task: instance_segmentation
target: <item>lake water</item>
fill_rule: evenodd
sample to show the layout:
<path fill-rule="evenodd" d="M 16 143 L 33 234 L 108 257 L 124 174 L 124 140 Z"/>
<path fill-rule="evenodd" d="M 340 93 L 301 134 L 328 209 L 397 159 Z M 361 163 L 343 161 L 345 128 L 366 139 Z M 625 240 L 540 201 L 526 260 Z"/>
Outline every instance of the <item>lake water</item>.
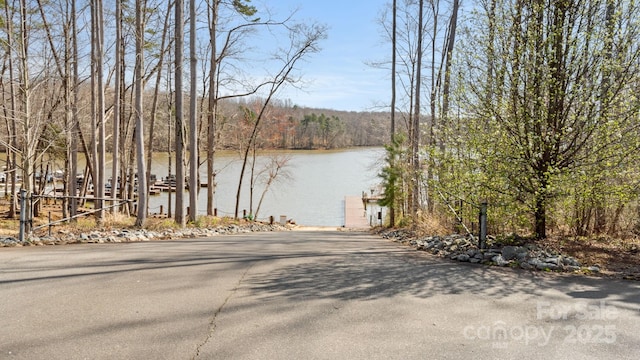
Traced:
<path fill-rule="evenodd" d="M 258 214 L 259 219 L 264 220 L 273 215 L 277 221 L 283 215 L 301 225 L 318 226 L 344 226 L 344 196 L 360 196 L 363 191 L 369 192 L 381 182 L 378 176 L 384 155 L 384 148 L 356 148 L 347 150 L 327 151 L 279 151 L 269 152 L 259 156 L 257 164 L 264 164 L 274 155 L 286 156 L 290 157 L 287 168 L 292 178 L 274 183 L 267 193 Z M 216 157 L 215 164 L 218 174 L 216 179 L 217 185 L 215 203 L 219 216 L 233 216 L 235 208 L 235 199 L 241 164 L 238 155 L 224 154 Z M 157 175 L 158 179 L 167 176 L 167 154 L 155 154 L 151 172 Z M 158 213 L 161 205 L 167 210 L 168 193 L 162 193 L 149 198 L 150 213 Z M 249 173 L 246 172 L 244 182 L 245 186 L 241 195 L 240 216 L 245 208 L 249 213 Z M 198 214 L 206 214 L 206 189 L 199 190 L 198 203 Z M 263 187 L 259 183 L 254 193 L 254 213 Z M 206 182 L 206 166 L 201 166 L 201 180 Z M 185 206 L 188 206 L 188 195 L 185 195 Z M 174 163 L 172 171 L 176 172 Z"/>
<path fill-rule="evenodd" d="M 320 150 L 306 151 L 271 151 L 259 156 L 257 163 L 264 164 L 274 155 L 290 157 L 287 169 L 291 176 L 287 181 L 279 181 L 272 185 L 266 195 L 258 214 L 258 220 L 266 220 L 273 215 L 277 222 L 283 214 L 298 224 L 312 226 L 344 226 L 344 196 L 360 196 L 363 191 L 369 192 L 379 186 L 380 180 L 378 176 L 384 155 L 384 148 L 369 148 L 325 151 Z M 215 165 L 218 174 L 216 178 L 217 185 L 215 203 L 219 216 L 234 216 L 235 199 L 241 166 L 240 156 L 232 153 L 221 153 L 216 156 Z M 168 158 L 166 153 L 155 153 L 153 158 L 151 173 L 156 175 L 158 179 L 168 176 Z M 166 214 L 168 207 L 168 193 L 161 193 L 149 197 L 149 209 L 151 213 L 159 213 L 162 205 Z M 249 172 L 247 169 L 240 204 L 240 217 L 243 209 L 250 211 L 249 200 Z M 198 214 L 206 215 L 206 188 L 200 188 L 198 198 Z M 254 192 L 254 214 L 264 185 L 258 183 Z M 200 167 L 201 181 L 206 182 L 206 164 Z M 107 170 L 110 175 L 111 169 L 110 154 L 107 154 Z M 84 164 L 83 155 L 79 154 L 79 168 L 83 170 Z M 188 204 L 189 198 L 187 192 L 184 197 L 185 209 Z M 372 213 L 382 210 L 373 206 Z M 175 174 L 175 160 L 171 172 Z M 4 160 L 4 154 L 0 154 L 0 161 Z M 175 193 L 172 198 L 175 203 Z"/>

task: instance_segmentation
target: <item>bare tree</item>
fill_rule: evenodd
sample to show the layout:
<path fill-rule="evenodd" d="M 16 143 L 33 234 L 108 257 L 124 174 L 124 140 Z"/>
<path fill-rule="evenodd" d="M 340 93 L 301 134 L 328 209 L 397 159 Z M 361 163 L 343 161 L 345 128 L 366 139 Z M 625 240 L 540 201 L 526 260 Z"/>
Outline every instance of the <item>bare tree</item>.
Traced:
<path fill-rule="evenodd" d="M 207 200 L 206 213 L 210 216 L 214 214 L 213 203 L 214 205 L 215 180 L 214 159 L 216 146 L 215 141 L 217 113 L 217 91 L 218 87 L 217 76 L 217 66 L 218 62 L 217 51 L 217 35 L 219 0 L 212 0 L 209 11 L 210 17 L 209 33 L 210 39 L 210 47 L 209 88 L 207 114 Z"/>
<path fill-rule="evenodd" d="M 424 0 L 419 0 L 419 12 L 417 46 L 416 78 L 415 87 L 415 106 L 414 108 L 415 114 L 413 118 L 413 132 L 411 141 L 412 149 L 412 161 L 414 174 L 412 180 L 411 214 L 414 220 L 412 224 L 416 225 L 420 199 L 420 179 L 421 167 L 419 154 L 420 134 L 421 131 L 420 126 L 421 109 L 420 105 L 421 95 L 421 76 L 423 47 L 423 24 Z"/>
<path fill-rule="evenodd" d="M 215 176 L 214 159 L 216 148 L 216 133 L 218 125 L 218 109 L 220 78 L 220 63 L 233 52 L 233 45 L 238 42 L 236 34 L 241 33 L 246 27 L 261 26 L 269 23 L 260 23 L 254 19 L 248 23 L 242 24 L 227 31 L 220 54 L 218 51 L 218 35 L 219 31 L 218 27 L 222 0 L 215 0 L 210 2 L 209 11 L 210 58 L 209 71 L 209 90 L 207 106 L 207 201 L 207 215 L 213 215 L 214 211 L 213 207 L 216 185 Z M 239 15 L 246 18 L 253 16 L 257 12 L 256 8 L 248 4 L 248 0 L 240 0 L 232 2 L 231 6 L 235 14 Z M 238 94 L 235 96 L 245 96 L 248 94 Z M 255 91 L 248 91 L 252 93 Z"/>
<path fill-rule="evenodd" d="M 123 189 L 120 188 L 121 184 L 120 179 L 120 160 L 118 154 L 120 146 L 121 99 L 122 93 L 122 82 L 121 84 L 122 69 L 124 60 L 122 32 L 123 10 L 121 1 L 116 1 L 115 10 L 115 24 L 116 28 L 114 76 L 113 118 L 112 149 L 112 166 L 111 197 L 116 201 L 120 193 L 124 193 Z M 115 205 L 112 210 L 115 214 L 119 209 Z"/>
<path fill-rule="evenodd" d="M 294 79 L 291 76 L 297 62 L 310 54 L 318 51 L 318 42 L 326 37 L 325 33 L 326 31 L 325 27 L 318 25 L 308 26 L 298 25 L 290 28 L 291 34 L 291 42 L 289 48 L 280 57 L 282 62 L 282 66 L 275 76 L 269 82 L 269 89 L 260 109 L 257 114 L 248 142 L 243 151 L 243 162 L 241 170 L 236 194 L 235 217 L 238 218 L 241 190 L 249 153 L 257 137 L 261 121 L 269 105 L 271 100 L 280 88 Z"/>
<path fill-rule="evenodd" d="M 103 11 L 102 0 L 92 0 L 91 5 L 91 92 L 91 158 L 94 165 L 93 168 L 92 179 L 94 187 L 95 204 L 95 208 L 101 210 L 96 213 L 97 218 L 100 223 L 103 219 L 103 203 L 105 184 L 104 178 L 105 168 L 105 150 L 104 146 L 105 130 L 104 94 L 103 53 L 104 30 Z"/>
<path fill-rule="evenodd" d="M 78 91 L 79 79 L 78 60 L 77 15 L 76 2 L 71 0 L 71 5 L 72 39 L 71 43 L 72 51 L 72 74 L 71 74 L 73 86 L 73 98 L 71 102 L 71 122 L 70 131 L 71 135 L 70 150 L 70 172 L 68 179 L 70 186 L 70 190 L 69 194 L 71 195 L 70 214 L 72 218 L 76 215 L 78 202 L 76 197 L 78 196 L 78 186 L 77 181 L 78 161 L 77 156 L 79 128 L 78 113 L 78 108 L 79 96 Z"/>
<path fill-rule="evenodd" d="M 391 135 L 390 143 L 393 143 L 396 135 L 395 123 L 396 109 L 396 83 L 397 43 L 397 0 L 393 0 L 392 7 L 392 49 L 391 72 L 391 99 L 390 112 L 391 122 L 390 137 Z M 389 211 L 390 227 L 395 227 L 396 219 L 396 208 L 395 199 L 389 203 Z M 395 177 L 389 185 L 391 189 L 395 189 Z M 391 158 L 390 166 L 394 168 L 395 162 L 395 158 Z"/>
<path fill-rule="evenodd" d="M 254 214 L 254 218 L 257 219 L 265 196 L 272 186 L 273 185 L 280 181 L 285 181 L 292 178 L 292 174 L 287 170 L 290 165 L 291 157 L 287 156 L 276 156 L 270 157 L 269 161 L 260 172 L 261 174 L 263 188 Z"/>
<path fill-rule="evenodd" d="M 180 226 L 184 226 L 185 222 L 183 197 L 185 173 L 184 168 L 183 113 L 183 73 L 184 21 L 184 0 L 176 0 L 175 5 L 175 106 L 175 136 L 176 158 L 176 193 L 175 222 Z"/>
<path fill-rule="evenodd" d="M 443 121 L 446 122 L 449 116 L 450 98 L 451 78 L 453 55 L 456 37 L 458 18 L 459 5 L 459 0 L 453 0 L 451 15 L 449 26 L 448 36 L 446 38 L 446 48 L 445 57 L 446 57 L 442 96 L 442 113 Z M 442 140 L 440 144 L 445 144 Z"/>
<path fill-rule="evenodd" d="M 24 140 L 22 159 L 23 182 L 23 189 L 29 194 L 33 188 L 32 180 L 30 176 L 31 162 L 33 153 L 32 148 L 32 134 L 30 110 L 30 83 L 28 61 L 28 17 L 27 4 L 25 0 L 20 0 L 20 33 L 18 48 L 19 54 L 20 76 L 19 97 L 21 104 L 21 108 L 23 128 Z"/>
<path fill-rule="evenodd" d="M 143 77 L 144 57 L 144 35 L 145 31 L 144 22 L 143 0 L 136 0 L 136 60 L 134 82 L 135 80 L 135 90 L 136 144 L 137 172 L 138 178 L 138 205 L 136 222 L 136 226 L 143 226 L 147 217 L 148 193 L 147 189 L 146 168 L 144 146 L 143 107 L 143 99 L 144 81 Z"/>
<path fill-rule="evenodd" d="M 169 58 L 167 64 L 166 104 L 167 106 L 167 142 L 168 168 L 168 174 L 167 179 L 169 184 L 167 214 L 170 219 L 172 216 L 172 201 L 171 182 L 170 180 L 172 176 L 172 135 L 171 131 L 172 125 L 172 115 L 173 99 L 175 99 L 175 90 L 172 86 L 171 59 L 171 52 L 168 53 Z"/>
<path fill-rule="evenodd" d="M 197 117 L 197 67 L 196 44 L 196 9 L 195 0 L 190 0 L 189 4 L 190 14 L 190 106 L 189 134 L 190 162 L 189 195 L 189 203 L 190 207 L 189 216 L 189 220 L 193 222 L 197 219 L 197 203 L 199 187 L 198 180 L 199 157 Z"/>
<path fill-rule="evenodd" d="M 98 153 L 96 187 L 94 193 L 98 199 L 95 206 L 100 209 L 98 216 L 99 221 L 102 222 L 105 214 L 102 210 L 104 206 L 103 200 L 105 196 L 106 172 L 106 146 L 105 148 L 106 136 L 105 96 L 104 75 L 104 12 L 102 0 L 96 0 L 97 7 L 97 32 L 96 36 L 97 44 L 96 54 L 97 84 L 97 99 L 98 143 L 97 147 Z"/>
<path fill-rule="evenodd" d="M 16 102 L 17 96 L 14 83 L 15 73 L 13 58 L 14 41 L 13 40 L 14 31 L 13 24 L 13 11 L 6 0 L 4 4 L 6 22 L 5 20 L 7 40 L 7 59 L 9 70 L 9 85 L 10 107 L 8 113 L 10 116 L 10 124 L 7 125 L 8 130 L 9 140 L 5 146 L 11 151 L 8 156 L 7 173 L 7 181 L 10 181 L 11 185 L 12 202 L 9 211 L 9 218 L 15 218 L 17 199 L 16 193 L 17 173 L 17 153 L 19 152 L 17 140 L 17 104 Z"/>

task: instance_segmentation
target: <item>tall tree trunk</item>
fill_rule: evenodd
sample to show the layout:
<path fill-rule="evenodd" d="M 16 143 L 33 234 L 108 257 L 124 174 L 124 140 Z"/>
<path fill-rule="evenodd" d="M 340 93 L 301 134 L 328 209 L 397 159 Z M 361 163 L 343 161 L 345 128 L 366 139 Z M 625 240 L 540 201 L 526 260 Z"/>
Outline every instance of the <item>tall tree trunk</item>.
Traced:
<path fill-rule="evenodd" d="M 454 0 L 452 6 L 452 10 L 450 22 L 449 33 L 446 44 L 446 57 L 442 96 L 443 96 L 441 125 L 447 126 L 448 122 L 450 97 L 450 93 L 451 73 L 453 53 L 455 42 L 457 26 L 457 21 L 459 6 L 459 0 Z M 440 141 L 440 150 L 444 153 L 444 141 Z"/>
<path fill-rule="evenodd" d="M 439 29 L 439 19 L 440 15 L 439 10 L 440 0 L 431 1 L 431 5 L 433 18 L 433 28 L 431 44 L 431 62 L 430 66 L 431 70 L 430 112 L 431 119 L 429 126 L 427 144 L 434 150 L 437 143 L 441 141 L 440 123 L 441 119 L 437 113 L 437 100 L 440 83 L 440 71 L 436 71 L 436 39 Z M 428 164 L 426 171 L 427 185 L 434 179 L 436 170 L 436 161 L 432 155 L 429 155 Z M 429 196 L 429 190 L 428 188 L 423 192 L 427 199 L 427 206 L 430 213 L 434 211 L 434 205 Z M 421 26 L 419 30 L 419 38 L 418 42 L 422 41 L 424 37 Z M 442 63 L 439 65 L 441 70 Z M 419 58 L 417 61 L 421 61 Z"/>
<path fill-rule="evenodd" d="M 168 171 L 167 181 L 169 185 L 167 209 L 167 217 L 170 218 L 172 217 L 172 205 L 173 207 L 172 198 L 171 183 L 170 181 L 172 173 L 172 134 L 171 130 L 172 126 L 172 119 L 173 101 L 175 89 L 172 88 L 172 77 L 170 65 L 171 63 L 171 51 L 168 54 L 169 57 L 167 67 L 167 88 L 166 92 L 167 114 L 167 121 L 168 137 L 167 145 L 168 167 L 167 171 Z"/>
<path fill-rule="evenodd" d="M 485 106 L 489 108 L 494 96 L 494 76 L 496 61 L 495 56 L 494 45 L 496 34 L 496 0 L 489 0 L 489 8 L 487 9 L 488 27 L 487 51 L 488 57 L 487 70 Z"/>
<path fill-rule="evenodd" d="M 211 50 L 210 58 L 209 79 L 210 83 L 209 90 L 207 117 L 207 209 L 207 215 L 212 216 L 214 213 L 215 179 L 215 174 L 214 161 L 216 146 L 215 140 L 216 130 L 217 106 L 217 51 L 216 38 L 217 34 L 218 10 L 219 0 L 213 0 L 211 6 L 210 42 Z"/>
<path fill-rule="evenodd" d="M 413 189 L 413 176 L 411 175 L 413 171 L 413 162 L 414 158 L 413 153 L 414 130 L 415 124 L 414 118 L 415 94 L 416 68 L 415 62 L 411 62 L 411 75 L 409 81 L 410 85 L 408 102 L 409 104 L 407 124 L 408 124 L 408 140 L 410 149 L 408 149 L 407 154 L 406 161 L 409 166 L 407 171 L 408 177 L 404 183 L 403 191 L 407 194 L 407 196 L 403 205 L 403 215 L 407 216 L 411 216 L 413 205 L 413 200 L 414 196 Z"/>
<path fill-rule="evenodd" d="M 77 18 L 76 1 L 71 1 L 72 40 L 72 59 L 73 67 L 72 71 L 73 83 L 73 98 L 71 106 L 71 127 L 70 172 L 69 176 L 70 186 L 70 214 L 74 221 L 77 214 L 78 198 L 77 200 L 78 192 L 77 176 L 78 168 L 78 161 L 77 157 L 79 128 L 78 113 L 78 105 L 79 97 L 78 93 L 79 77 L 78 63 L 77 22 Z"/>
<path fill-rule="evenodd" d="M 130 114 L 125 115 L 130 107 L 127 101 L 127 88 L 125 85 L 125 74 L 128 72 L 126 63 L 124 58 L 125 54 L 124 34 L 122 34 L 121 39 L 122 42 L 121 47 L 120 86 L 119 115 L 118 123 L 119 130 L 119 147 L 116 151 L 119 159 L 118 163 L 119 167 L 118 175 L 119 185 L 119 199 L 130 201 L 119 209 L 124 210 L 128 216 L 132 214 L 133 203 L 129 200 L 133 200 L 130 195 L 128 188 L 129 177 L 128 177 L 130 165 L 133 160 L 130 154 L 134 154 L 134 151 L 129 151 L 133 137 L 129 138 L 130 126 Z M 124 26 L 124 17 L 121 24 Z"/>
<path fill-rule="evenodd" d="M 13 59 L 13 51 L 14 47 L 13 36 L 14 32 L 13 25 L 13 12 L 9 6 L 8 1 L 5 1 L 5 10 L 7 42 L 9 74 L 9 86 L 11 120 L 11 124 L 9 134 L 10 138 L 11 150 L 8 156 L 8 163 L 7 170 L 8 174 L 7 179 L 11 184 L 11 202 L 8 217 L 12 219 L 16 217 L 17 199 L 16 187 L 17 179 L 17 152 L 18 148 L 17 137 L 17 106 L 16 102 L 17 96 L 15 89 L 14 80 L 16 78 Z"/>
<path fill-rule="evenodd" d="M 98 69 L 98 25 L 97 4 L 96 2 L 100 0 L 92 0 L 90 5 L 91 17 L 91 104 L 91 120 L 90 127 L 91 131 L 90 146 L 91 161 L 93 165 L 92 180 L 94 195 L 96 198 L 98 194 L 98 180 L 99 176 L 98 151 L 97 143 L 98 141 L 98 91 L 97 87 Z M 100 208 L 100 203 L 94 200 L 94 206 L 96 209 Z M 100 214 L 96 212 L 96 217 L 100 222 Z M 85 160 L 89 163 L 89 157 Z"/>
<path fill-rule="evenodd" d="M 20 0 L 20 20 L 21 24 L 20 31 L 20 44 L 18 44 L 20 64 L 20 78 L 19 95 L 23 125 L 23 148 L 21 156 L 22 160 L 22 167 L 23 181 L 22 188 L 26 193 L 30 197 L 33 190 L 32 163 L 35 151 L 34 143 L 38 140 L 33 138 L 35 130 L 32 126 L 30 97 L 31 88 L 29 72 L 28 43 L 28 21 L 27 0 Z M 27 205 L 25 219 L 31 219 L 31 207 Z M 27 224 L 27 232 L 30 230 Z"/>
<path fill-rule="evenodd" d="M 143 0 L 136 0 L 136 55 L 135 78 L 135 106 L 136 128 L 135 132 L 137 163 L 138 187 L 138 204 L 136 226 L 143 227 L 147 217 L 148 194 L 146 176 L 146 168 L 144 146 L 143 113 L 143 100 L 144 80 L 143 76 L 144 64 L 144 17 Z"/>
<path fill-rule="evenodd" d="M 391 101 L 390 112 L 391 110 L 390 118 L 391 116 L 390 144 L 393 144 L 395 140 L 395 133 L 396 97 L 396 67 L 397 55 L 396 57 L 397 49 L 397 0 L 393 0 L 392 9 L 392 54 L 391 77 Z M 395 227 L 396 207 L 395 200 L 389 204 L 390 227 Z M 395 177 L 390 180 L 389 187 L 396 190 Z M 391 168 L 395 167 L 395 157 L 393 157 L 390 164 Z"/>
<path fill-rule="evenodd" d="M 606 64 L 603 70 L 600 99 L 601 105 L 598 116 L 603 117 L 602 122 L 606 122 L 608 116 L 604 104 L 608 103 L 607 98 L 609 97 L 608 93 L 611 86 L 613 73 L 609 63 L 614 59 L 613 46 L 615 39 L 615 22 L 614 18 L 616 9 L 616 0 L 605 0 L 605 34 L 603 54 Z M 593 194 L 595 206 L 595 213 L 594 232 L 599 234 L 605 231 L 606 225 L 606 196 L 597 187 Z M 602 175 L 605 171 L 604 166 L 605 161 L 599 160 L 596 165 L 598 170 L 595 178 L 596 186 L 601 186 L 608 181 L 607 177 Z"/>
<path fill-rule="evenodd" d="M 122 65 L 124 61 L 122 33 L 122 1 L 116 1 L 115 19 L 116 25 L 115 59 L 114 82 L 113 126 L 112 153 L 112 167 L 111 172 L 112 176 L 111 187 L 111 196 L 115 204 L 120 194 L 125 192 L 120 187 L 120 158 L 119 154 L 120 144 L 120 130 L 121 114 L 120 109 L 121 105 L 122 85 L 121 81 L 122 69 Z M 118 206 L 113 206 L 112 211 L 114 214 L 118 212 Z"/>
<path fill-rule="evenodd" d="M 75 176 L 72 172 L 71 159 L 70 152 L 73 151 L 72 146 L 72 140 L 73 136 L 71 129 L 73 121 L 72 104 L 72 75 L 71 64 L 72 60 L 71 37 L 76 35 L 71 32 L 71 16 L 67 11 L 66 15 L 64 31 L 64 68 L 65 118 L 66 140 L 67 146 L 65 156 L 65 171 L 67 176 L 64 182 L 64 190 L 63 194 L 67 196 L 74 196 L 75 186 Z M 62 203 L 63 205 L 63 218 L 69 217 L 71 199 L 65 198 Z"/>
<path fill-rule="evenodd" d="M 176 170 L 176 193 L 175 222 L 181 227 L 185 225 L 184 206 L 183 195 L 184 197 L 184 160 L 183 147 L 184 149 L 183 134 L 183 60 L 184 32 L 184 0 L 176 0 L 175 5 L 175 101 L 175 124 Z"/>
<path fill-rule="evenodd" d="M 435 39 L 438 33 L 439 5 L 439 0 L 431 1 L 433 17 L 433 29 L 431 45 L 431 81 L 430 104 L 430 111 L 431 119 L 427 142 L 432 147 L 436 145 L 437 129 L 439 125 L 439 120 L 437 116 L 436 103 L 437 103 L 436 58 L 437 53 L 436 50 L 436 43 Z M 420 25 L 418 34 L 419 38 L 417 42 L 421 43 L 423 39 L 423 32 L 422 25 Z M 432 168 L 434 166 L 429 166 L 429 173 L 431 177 L 433 171 Z M 421 61 L 420 56 L 416 61 Z M 422 66 L 418 66 L 419 70 Z M 417 50 L 421 51 L 422 49 Z"/>
<path fill-rule="evenodd" d="M 419 0 L 419 7 L 418 33 L 417 46 L 417 55 L 415 89 L 415 106 L 414 110 L 415 114 L 413 120 L 414 124 L 413 129 L 412 150 L 413 166 L 412 187 L 413 199 L 412 197 L 411 211 L 413 219 L 413 226 L 417 226 L 420 197 L 420 175 L 421 169 L 419 155 L 421 104 L 420 106 L 421 94 L 421 84 L 422 80 L 421 73 L 423 50 L 422 52 L 423 36 L 423 24 L 424 0 Z"/>
<path fill-rule="evenodd" d="M 190 114 L 189 125 L 190 159 L 189 194 L 189 206 L 190 204 L 189 219 L 191 222 L 195 222 L 197 215 L 197 203 L 199 187 L 198 182 L 198 173 L 199 163 L 198 156 L 199 152 L 198 141 L 197 112 L 197 67 L 196 44 L 196 11 L 195 0 L 190 0 L 189 4 L 190 12 Z"/>
<path fill-rule="evenodd" d="M 97 175 L 97 189 L 93 192 L 99 200 L 95 202 L 100 210 L 97 215 L 100 222 L 104 221 L 104 213 L 102 210 L 104 206 L 105 188 L 106 164 L 105 144 L 106 136 L 105 128 L 106 124 L 105 109 L 104 78 L 103 68 L 104 50 L 104 33 L 103 4 L 102 0 L 96 0 L 97 8 L 96 26 L 97 34 L 97 43 L 96 56 L 97 62 L 96 66 L 97 72 L 96 76 L 97 78 L 97 107 L 98 137 L 97 152 L 98 150 Z"/>
<path fill-rule="evenodd" d="M 23 189 L 29 194 L 32 190 L 32 183 L 30 174 L 32 154 L 30 150 L 31 146 L 31 137 L 30 96 L 29 92 L 30 88 L 30 82 L 28 68 L 28 34 L 26 0 L 20 0 L 20 43 L 18 44 L 20 64 L 19 98 L 21 107 L 23 131 L 24 141 L 23 139 L 22 163 Z"/>
<path fill-rule="evenodd" d="M 546 222 L 548 195 L 548 182 L 544 182 L 540 185 L 539 192 L 535 196 L 535 208 L 534 212 L 535 230 L 535 234 L 537 239 L 542 239 L 546 238 Z M 543 177 L 545 175 L 540 175 Z"/>
<path fill-rule="evenodd" d="M 49 23 L 45 14 L 45 9 L 41 0 L 37 0 L 38 8 L 46 35 L 54 61 L 58 75 L 62 81 L 62 87 L 65 117 L 64 120 L 65 129 L 68 129 L 71 120 L 70 105 L 70 52 L 69 35 L 68 14 L 64 14 L 68 17 L 63 22 L 62 28 L 64 41 L 64 57 L 62 61 L 58 55 L 58 49 L 54 43 L 53 36 Z M 66 219 L 68 210 L 66 206 L 67 198 L 63 197 L 62 217 Z M 40 187 L 37 192 L 41 195 L 44 191 L 44 186 L 46 183 L 46 176 L 44 180 L 41 176 Z M 68 151 L 65 155 L 65 167 L 69 166 L 68 155 Z M 65 195 L 67 192 L 67 180 L 63 188 Z M 52 114 L 50 113 L 47 119 L 52 120 Z M 69 145 L 69 134 L 67 131 L 67 142 Z M 43 175 L 41 168 L 40 174 Z M 42 167 L 42 163 L 39 165 Z"/>

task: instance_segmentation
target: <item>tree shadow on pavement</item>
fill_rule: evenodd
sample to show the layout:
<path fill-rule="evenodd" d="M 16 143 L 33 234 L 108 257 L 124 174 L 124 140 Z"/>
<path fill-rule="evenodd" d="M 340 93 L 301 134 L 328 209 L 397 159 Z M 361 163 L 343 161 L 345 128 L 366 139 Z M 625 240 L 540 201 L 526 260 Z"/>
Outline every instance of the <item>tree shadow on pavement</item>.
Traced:
<path fill-rule="evenodd" d="M 446 294 L 463 294 L 500 299 L 515 294 L 529 295 L 534 297 L 549 289 L 557 289 L 561 294 L 577 299 L 597 299 L 610 298 L 626 304 L 629 309 L 639 310 L 640 300 L 640 284 L 630 282 L 557 274 L 550 274 L 456 262 L 434 257 L 425 253 L 415 253 L 402 250 L 396 251 L 388 252 L 358 252 L 283 266 L 269 273 L 252 276 L 245 280 L 244 284 L 252 294 L 265 298 L 285 297 L 296 300 L 312 299 L 369 300 L 405 295 L 423 298 Z"/>

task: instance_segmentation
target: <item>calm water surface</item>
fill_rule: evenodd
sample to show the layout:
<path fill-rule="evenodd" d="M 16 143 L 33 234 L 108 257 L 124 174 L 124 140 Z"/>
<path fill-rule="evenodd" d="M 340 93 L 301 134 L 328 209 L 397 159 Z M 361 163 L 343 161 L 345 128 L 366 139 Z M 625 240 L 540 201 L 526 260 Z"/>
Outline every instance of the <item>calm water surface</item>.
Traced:
<path fill-rule="evenodd" d="M 272 155 L 290 156 L 289 164 L 286 169 L 290 174 L 290 180 L 283 179 L 272 185 L 265 197 L 258 214 L 258 219 L 266 219 L 272 215 L 278 220 L 282 214 L 299 224 L 317 226 L 344 226 L 344 197 L 350 195 L 360 196 L 364 190 L 368 192 L 379 184 L 380 180 L 377 175 L 380 171 L 384 148 L 358 148 L 338 151 L 286 151 L 270 152 L 260 156 L 257 164 L 265 164 Z M 232 216 L 235 208 L 235 199 L 241 164 L 238 156 L 230 154 L 216 156 L 217 183 L 215 203 L 219 216 L 227 215 Z M 167 154 L 155 154 L 151 172 L 160 178 L 168 176 Z M 168 193 L 150 197 L 149 206 L 152 213 L 159 212 L 160 205 L 167 209 Z M 245 186 L 241 195 L 240 212 L 245 208 L 249 213 L 249 172 L 244 179 Z M 198 198 L 198 214 L 206 214 L 206 189 L 201 189 Z M 254 193 L 254 213 L 263 188 L 259 183 Z M 206 182 L 206 166 L 201 167 L 201 179 Z M 185 195 L 185 206 L 188 206 L 188 195 Z M 174 163 L 172 172 L 176 172 Z"/>

